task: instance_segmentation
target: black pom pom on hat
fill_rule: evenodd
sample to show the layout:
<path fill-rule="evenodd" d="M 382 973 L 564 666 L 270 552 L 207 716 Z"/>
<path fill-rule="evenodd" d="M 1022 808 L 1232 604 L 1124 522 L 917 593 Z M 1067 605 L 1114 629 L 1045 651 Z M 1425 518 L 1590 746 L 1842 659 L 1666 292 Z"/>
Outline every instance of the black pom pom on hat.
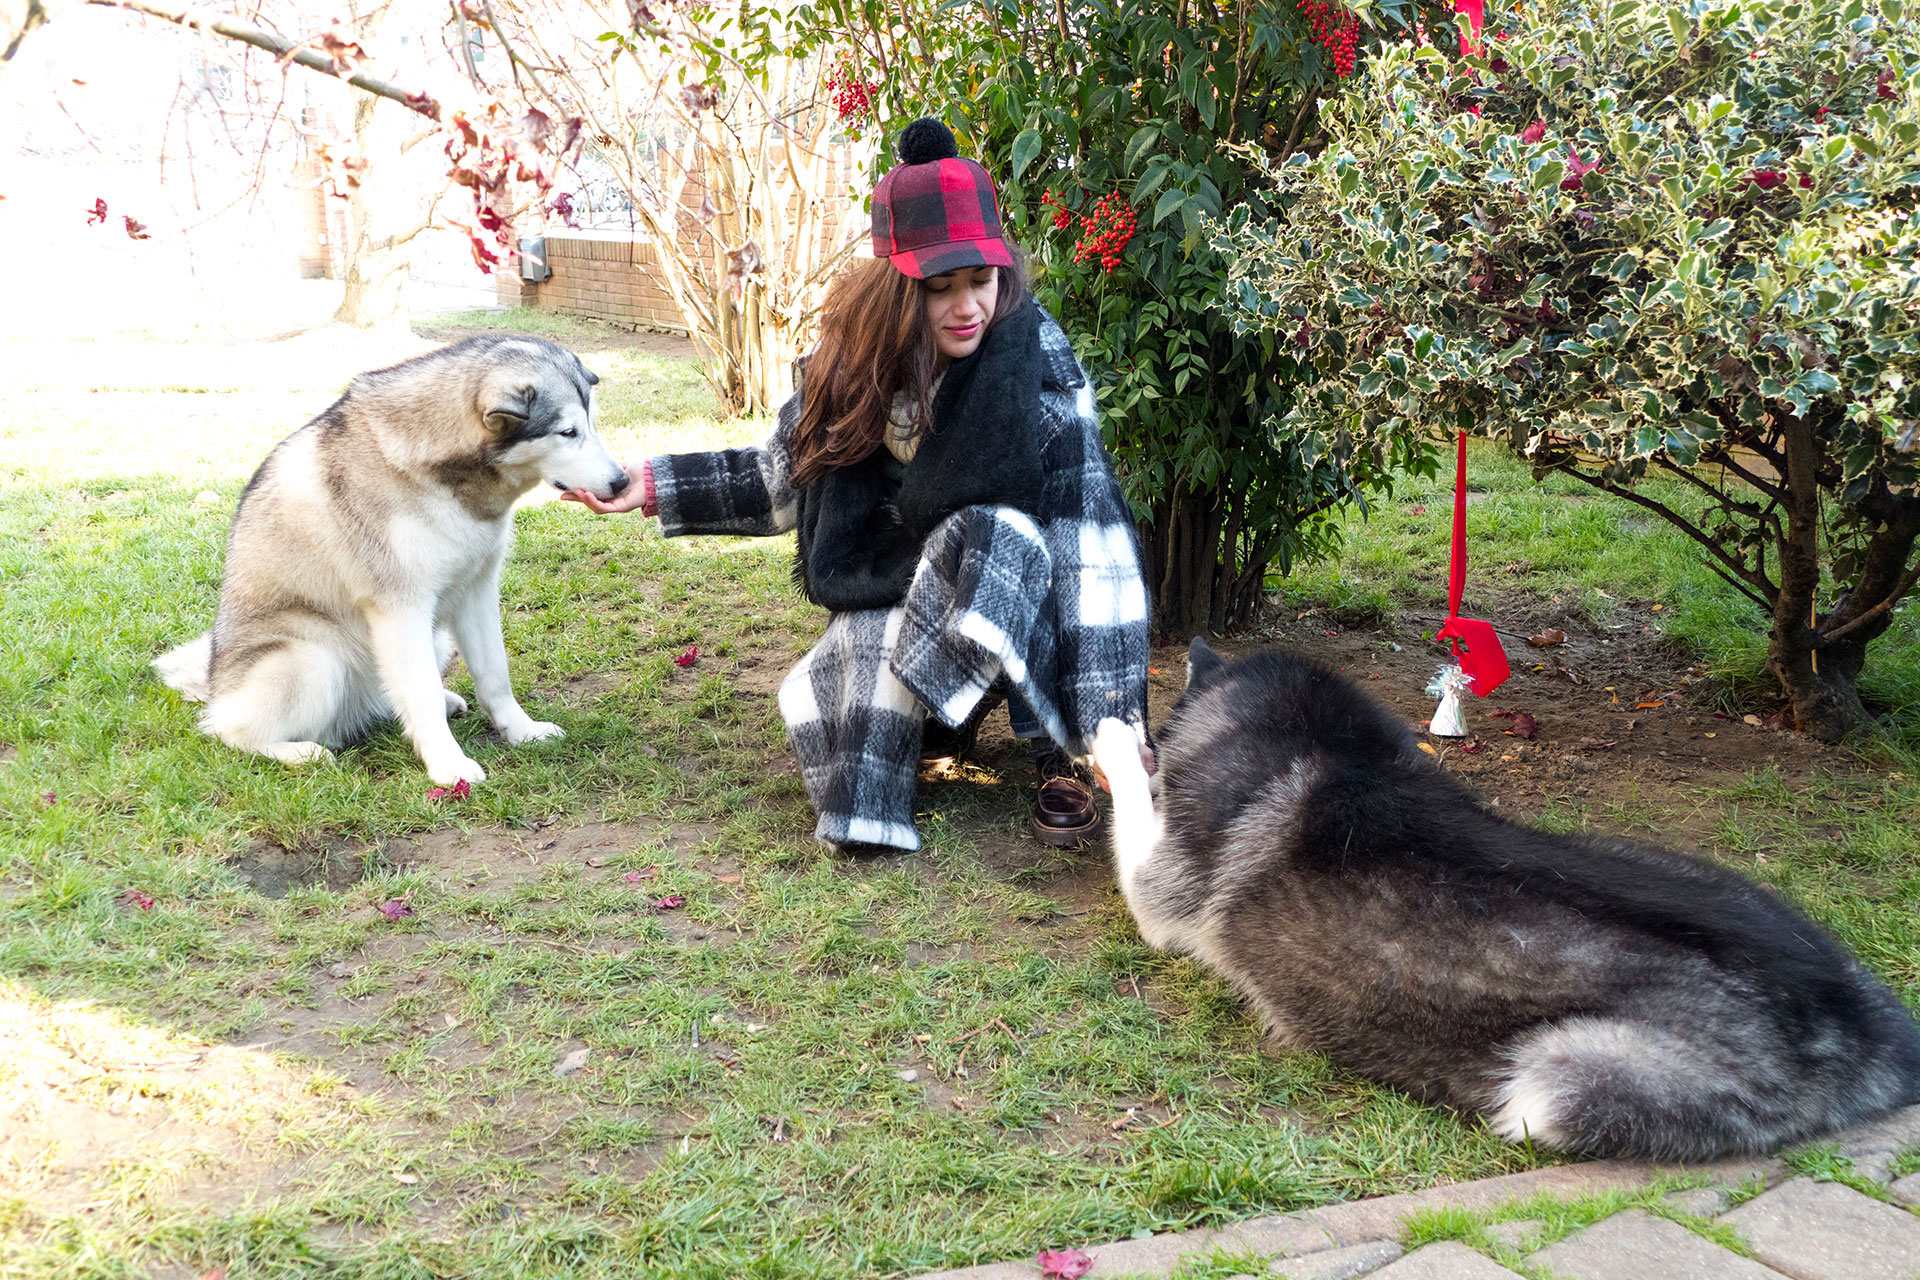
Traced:
<path fill-rule="evenodd" d="M 949 128 L 937 118 L 924 117 L 914 121 L 905 128 L 899 138 L 897 149 L 901 162 L 908 164 L 923 164 L 958 156 L 957 142 Z"/>

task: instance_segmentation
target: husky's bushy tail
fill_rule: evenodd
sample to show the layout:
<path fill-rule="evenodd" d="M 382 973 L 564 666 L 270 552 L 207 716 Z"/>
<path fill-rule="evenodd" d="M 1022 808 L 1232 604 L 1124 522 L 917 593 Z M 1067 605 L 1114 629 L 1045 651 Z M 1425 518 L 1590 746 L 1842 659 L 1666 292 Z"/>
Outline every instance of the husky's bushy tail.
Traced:
<path fill-rule="evenodd" d="M 153 660 L 152 665 L 163 682 L 189 700 L 206 702 L 210 693 L 211 634 L 207 632 L 166 652 Z"/>
<path fill-rule="evenodd" d="M 1767 1054 L 1744 1062 L 1730 1061 L 1731 1045 L 1627 1019 L 1575 1017 L 1537 1028 L 1512 1049 L 1511 1068 L 1486 1116 L 1490 1128 L 1505 1138 L 1587 1155 L 1629 1154 L 1653 1160 L 1701 1161 L 1776 1149 L 1859 1123 L 1920 1099 L 1920 1070 L 1911 1037 L 1890 1024 L 1888 1039 L 1861 1038 L 1844 1047 L 1861 1053 L 1864 1061 L 1848 1062 L 1821 1055 L 1842 1045 L 1776 1046 L 1800 1061 L 1790 1063 Z"/>

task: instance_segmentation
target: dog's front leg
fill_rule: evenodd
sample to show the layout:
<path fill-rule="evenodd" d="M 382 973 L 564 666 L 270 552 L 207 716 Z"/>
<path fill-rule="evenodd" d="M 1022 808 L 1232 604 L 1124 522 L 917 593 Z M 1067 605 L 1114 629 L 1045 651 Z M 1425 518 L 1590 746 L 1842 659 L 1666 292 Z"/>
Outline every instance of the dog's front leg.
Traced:
<path fill-rule="evenodd" d="M 1112 839 L 1116 863 L 1116 875 L 1123 893 L 1132 901 L 1134 880 L 1160 837 L 1160 820 L 1154 812 L 1151 786 L 1142 753 L 1143 746 L 1140 731 L 1117 718 L 1103 719 L 1096 728 L 1091 752 L 1094 763 L 1106 777 L 1113 799 Z"/>
<path fill-rule="evenodd" d="M 389 698 L 431 780 L 446 787 L 463 780 L 473 783 L 485 780 L 485 769 L 467 756 L 448 728 L 445 696 L 435 652 L 433 620 L 429 611 L 403 606 L 368 605 L 366 613 L 375 660 Z"/>
<path fill-rule="evenodd" d="M 555 723 L 534 721 L 518 703 L 511 687 L 499 608 L 499 573 L 497 567 L 457 601 L 452 623 L 456 643 L 474 681 L 475 693 L 482 710 L 510 745 L 564 736 L 564 731 Z"/>

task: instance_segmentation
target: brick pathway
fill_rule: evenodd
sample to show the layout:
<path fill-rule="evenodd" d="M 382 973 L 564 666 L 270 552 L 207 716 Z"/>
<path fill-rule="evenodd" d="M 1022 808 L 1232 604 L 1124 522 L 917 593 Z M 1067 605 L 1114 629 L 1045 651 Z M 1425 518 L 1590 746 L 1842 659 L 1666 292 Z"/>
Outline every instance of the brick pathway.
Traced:
<path fill-rule="evenodd" d="M 1087 1249 L 1095 1261 L 1089 1277 L 1169 1278 L 1178 1268 L 1221 1256 L 1259 1255 L 1264 1280 L 1521 1280 L 1502 1260 L 1560 1280 L 1920 1280 L 1920 1172 L 1896 1178 L 1889 1167 L 1897 1156 L 1920 1147 L 1920 1105 L 1833 1140 L 1856 1174 L 1873 1182 L 1883 1199 L 1841 1183 L 1793 1175 L 1779 1160 L 1745 1160 L 1683 1170 L 1615 1160 L 1573 1165 L 1251 1220 L 1234 1226 L 1113 1243 Z M 1607 1189 L 1640 1189 L 1679 1171 L 1706 1178 L 1706 1185 L 1668 1195 L 1661 1206 L 1683 1220 L 1632 1208 L 1550 1241 L 1544 1220 L 1489 1222 L 1486 1250 L 1453 1240 L 1407 1250 L 1401 1222 L 1412 1213 L 1453 1206 L 1484 1215 L 1545 1194 L 1561 1200 Z M 1038 1280 L 1040 1268 L 1030 1261 L 996 1263 L 930 1274 L 919 1280 Z M 1749 1196 L 1730 1210 L 1726 1204 L 1737 1189 Z M 1743 1251 L 1724 1247 L 1730 1233 Z"/>

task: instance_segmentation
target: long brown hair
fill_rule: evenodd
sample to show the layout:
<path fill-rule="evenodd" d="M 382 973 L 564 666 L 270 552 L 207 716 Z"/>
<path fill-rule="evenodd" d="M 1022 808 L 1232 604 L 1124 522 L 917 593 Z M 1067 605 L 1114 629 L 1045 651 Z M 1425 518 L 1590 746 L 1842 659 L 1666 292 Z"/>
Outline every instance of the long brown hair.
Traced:
<path fill-rule="evenodd" d="M 937 350 L 927 316 L 923 284 L 880 257 L 859 263 L 832 282 L 822 308 L 820 340 L 805 366 L 802 411 L 790 442 L 794 488 L 810 485 L 831 470 L 861 461 L 882 445 L 889 430 L 892 400 L 905 389 L 923 431 L 931 421 Z M 1012 245 L 1015 266 L 1000 268 L 994 313 L 988 323 L 989 329 L 1016 308 L 1027 295 L 1023 255 Z"/>

